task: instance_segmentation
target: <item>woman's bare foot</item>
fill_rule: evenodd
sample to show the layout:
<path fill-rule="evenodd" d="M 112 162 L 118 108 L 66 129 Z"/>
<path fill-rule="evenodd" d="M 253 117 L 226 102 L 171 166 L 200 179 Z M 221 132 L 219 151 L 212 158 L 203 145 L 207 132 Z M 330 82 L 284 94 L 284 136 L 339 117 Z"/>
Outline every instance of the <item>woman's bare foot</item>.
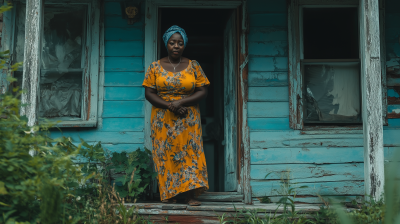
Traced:
<path fill-rule="evenodd" d="M 188 205 L 193 206 L 200 206 L 201 204 L 201 202 L 197 200 L 194 199 L 195 194 L 194 190 L 191 190 L 187 192 L 186 203 L 187 201 Z"/>

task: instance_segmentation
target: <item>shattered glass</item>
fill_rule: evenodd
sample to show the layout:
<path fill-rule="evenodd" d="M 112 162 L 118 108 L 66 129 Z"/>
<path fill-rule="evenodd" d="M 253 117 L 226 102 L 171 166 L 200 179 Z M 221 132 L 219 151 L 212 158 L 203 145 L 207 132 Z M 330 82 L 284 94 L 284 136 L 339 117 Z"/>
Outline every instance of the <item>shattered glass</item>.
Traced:
<path fill-rule="evenodd" d="M 337 123 L 361 122 L 360 108 L 361 104 L 360 99 L 360 78 L 359 63 L 327 63 L 325 64 L 312 64 L 304 65 L 305 85 L 305 122 L 312 123 L 330 123 L 328 122 Z"/>
<path fill-rule="evenodd" d="M 39 113 L 41 117 L 81 117 L 81 104 L 83 93 L 82 88 L 83 79 L 82 75 L 83 69 L 82 56 L 83 48 L 85 13 L 85 7 L 77 5 L 46 5 L 44 19 L 44 36 L 42 40 L 41 70 L 40 85 L 40 98 Z"/>

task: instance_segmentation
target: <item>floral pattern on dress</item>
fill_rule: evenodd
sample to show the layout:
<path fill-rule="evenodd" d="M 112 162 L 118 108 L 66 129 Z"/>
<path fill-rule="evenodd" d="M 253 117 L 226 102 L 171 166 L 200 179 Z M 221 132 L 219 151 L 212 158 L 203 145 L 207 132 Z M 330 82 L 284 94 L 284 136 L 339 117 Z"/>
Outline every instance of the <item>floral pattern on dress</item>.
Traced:
<path fill-rule="evenodd" d="M 153 146 L 152 153 L 153 159 L 158 175 L 159 188 L 161 200 L 169 199 L 181 193 L 195 189 L 197 196 L 209 188 L 208 183 L 208 177 L 202 139 L 202 133 L 200 111 L 199 106 L 188 106 L 188 112 L 184 118 L 176 115 L 167 109 L 152 107 L 151 118 L 151 138 Z M 193 94 L 196 87 L 206 86 L 210 84 L 198 62 L 189 60 L 189 64 L 187 68 L 180 72 L 172 72 L 164 70 L 161 65 L 160 61 L 154 62 L 150 65 L 145 75 L 143 86 L 152 88 L 157 90 L 159 96 L 168 102 L 182 99 Z"/>

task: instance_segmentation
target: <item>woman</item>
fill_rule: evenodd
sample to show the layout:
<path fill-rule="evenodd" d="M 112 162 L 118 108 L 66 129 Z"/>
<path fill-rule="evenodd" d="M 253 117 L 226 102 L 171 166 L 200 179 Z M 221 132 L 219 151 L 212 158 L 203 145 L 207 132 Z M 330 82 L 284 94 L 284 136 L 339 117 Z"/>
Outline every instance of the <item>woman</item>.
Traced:
<path fill-rule="evenodd" d="M 207 96 L 207 86 L 210 84 L 198 62 L 181 56 L 187 44 L 188 39 L 184 30 L 177 26 L 171 26 L 162 37 L 168 52 L 168 56 L 152 63 L 147 70 L 143 84 L 145 88 L 145 98 L 153 105 L 151 115 L 151 136 L 153 147 L 152 154 L 158 176 L 160 194 L 162 202 L 167 203 L 176 203 L 174 197 L 180 193 L 187 192 L 186 202 L 190 205 L 201 205 L 199 201 L 195 200 L 194 196 L 200 194 L 208 189 L 208 178 L 205 158 L 202 141 L 202 134 L 200 112 L 198 103 Z"/>

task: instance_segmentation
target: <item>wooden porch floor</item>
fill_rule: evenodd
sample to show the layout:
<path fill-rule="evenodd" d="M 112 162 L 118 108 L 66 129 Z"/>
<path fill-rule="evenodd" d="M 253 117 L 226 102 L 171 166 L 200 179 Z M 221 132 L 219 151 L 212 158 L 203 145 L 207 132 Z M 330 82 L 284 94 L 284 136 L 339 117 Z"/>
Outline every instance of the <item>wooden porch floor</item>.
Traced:
<path fill-rule="evenodd" d="M 186 204 L 166 204 L 158 202 L 148 202 L 144 202 L 132 204 L 127 203 L 126 206 L 129 207 L 134 206 L 138 208 L 138 212 L 143 218 L 148 219 L 156 223 L 219 223 L 218 218 L 223 216 L 228 218 L 241 217 L 240 213 L 236 212 L 239 210 L 257 210 L 258 216 L 274 215 L 278 205 L 274 203 L 268 204 L 255 203 L 254 205 L 249 205 L 239 202 L 211 202 L 203 201 L 201 206 L 190 206 Z M 300 213 L 312 213 L 317 211 L 320 209 L 318 205 L 302 204 L 296 204 L 296 210 Z M 283 212 L 283 208 L 281 206 L 277 211 L 278 214 Z"/>

